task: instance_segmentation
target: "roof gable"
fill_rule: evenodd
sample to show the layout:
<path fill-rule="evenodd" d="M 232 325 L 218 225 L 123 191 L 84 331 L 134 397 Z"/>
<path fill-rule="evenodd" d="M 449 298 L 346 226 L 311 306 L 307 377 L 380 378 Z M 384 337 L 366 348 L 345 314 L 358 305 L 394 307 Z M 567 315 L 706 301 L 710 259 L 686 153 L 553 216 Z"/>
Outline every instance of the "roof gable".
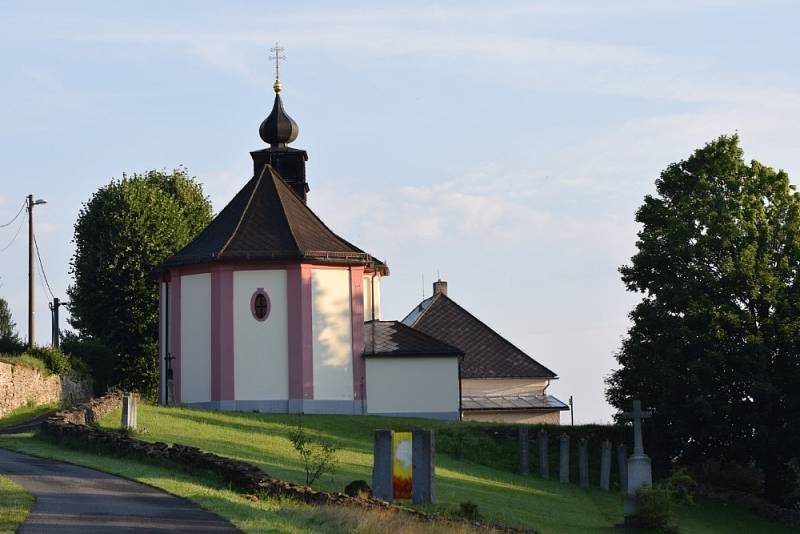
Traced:
<path fill-rule="evenodd" d="M 370 265 L 380 270 L 387 270 L 384 264 L 335 234 L 323 222 L 297 195 L 270 165 L 265 165 L 260 175 L 251 179 L 199 235 L 183 249 L 166 260 L 161 267 L 170 267 L 215 261 L 276 260 L 302 260 L 361 265 Z"/>
<path fill-rule="evenodd" d="M 557 378 L 556 374 L 536 361 L 444 294 L 437 294 L 422 302 L 404 318 L 403 323 L 456 347 L 463 351 L 462 378 Z"/>

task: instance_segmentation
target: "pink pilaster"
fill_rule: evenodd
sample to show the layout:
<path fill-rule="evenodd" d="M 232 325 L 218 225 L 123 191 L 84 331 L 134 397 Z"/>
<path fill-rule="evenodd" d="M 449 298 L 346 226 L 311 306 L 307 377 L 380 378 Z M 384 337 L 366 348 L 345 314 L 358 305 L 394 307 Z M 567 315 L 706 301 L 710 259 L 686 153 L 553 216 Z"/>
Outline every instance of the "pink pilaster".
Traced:
<path fill-rule="evenodd" d="M 305 264 L 287 266 L 288 328 L 288 338 L 289 360 L 288 364 L 289 384 L 289 396 L 291 400 L 309 400 L 314 398 L 313 391 L 313 348 L 311 310 L 312 303 L 311 284 L 311 265 Z"/>
<path fill-rule="evenodd" d="M 364 267 L 351 267 L 350 269 L 352 324 L 352 337 L 353 387 L 354 400 L 364 400 L 365 394 L 365 371 L 364 348 L 364 320 L 363 297 L 363 281 Z"/>
<path fill-rule="evenodd" d="M 211 401 L 234 400 L 234 366 L 233 343 L 233 274 L 231 266 L 212 266 L 211 274 Z"/>
<path fill-rule="evenodd" d="M 172 358 L 171 363 L 173 378 L 174 402 L 179 403 L 181 399 L 181 278 L 179 269 L 175 269 L 170 272 L 169 299 L 170 331 L 169 335 L 170 341 L 169 353 Z"/>

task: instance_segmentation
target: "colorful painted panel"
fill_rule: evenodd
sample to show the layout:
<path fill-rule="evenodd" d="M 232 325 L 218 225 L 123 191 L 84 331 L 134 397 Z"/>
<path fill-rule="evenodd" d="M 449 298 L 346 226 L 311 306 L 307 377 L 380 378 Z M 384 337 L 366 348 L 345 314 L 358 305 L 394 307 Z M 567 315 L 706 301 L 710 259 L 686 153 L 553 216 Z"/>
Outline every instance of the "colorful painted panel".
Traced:
<path fill-rule="evenodd" d="M 394 432 L 392 438 L 392 456 L 393 460 L 392 467 L 392 479 L 393 495 L 394 499 L 411 499 L 412 495 L 412 432 Z"/>

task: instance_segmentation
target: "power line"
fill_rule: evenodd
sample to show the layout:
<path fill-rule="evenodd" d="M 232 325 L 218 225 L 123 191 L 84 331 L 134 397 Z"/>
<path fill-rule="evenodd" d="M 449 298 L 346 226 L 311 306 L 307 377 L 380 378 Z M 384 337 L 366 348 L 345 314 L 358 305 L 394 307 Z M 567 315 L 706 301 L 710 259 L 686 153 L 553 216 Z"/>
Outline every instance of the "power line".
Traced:
<path fill-rule="evenodd" d="M 23 203 L 16 215 L 8 222 L 4 224 L 0 225 L 0 228 L 6 227 L 10 225 L 17 219 L 24 209 L 27 202 L 23 201 Z"/>
<path fill-rule="evenodd" d="M 1 250 L 0 248 L 0 252 L 3 252 L 9 248 L 15 241 L 17 237 L 18 237 L 26 219 L 22 219 L 14 235 L 8 244 L 6 244 Z"/>
<path fill-rule="evenodd" d="M 39 266 L 41 270 L 42 275 L 46 284 L 48 292 L 50 293 L 51 298 L 55 298 L 46 275 L 41 258 L 35 234 L 34 233 L 33 239 Z"/>

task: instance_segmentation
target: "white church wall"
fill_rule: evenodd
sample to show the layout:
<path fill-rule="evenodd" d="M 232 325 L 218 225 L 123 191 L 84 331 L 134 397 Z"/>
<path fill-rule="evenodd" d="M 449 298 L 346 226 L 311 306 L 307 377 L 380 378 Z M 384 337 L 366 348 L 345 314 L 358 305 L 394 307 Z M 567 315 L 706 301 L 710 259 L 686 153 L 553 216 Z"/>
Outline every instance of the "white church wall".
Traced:
<path fill-rule="evenodd" d="M 289 395 L 288 376 L 288 318 L 287 295 L 287 274 L 285 270 L 251 270 L 249 271 L 234 271 L 233 276 L 233 323 L 234 357 L 234 381 L 235 399 L 240 400 L 287 400 Z M 270 300 L 270 312 L 266 320 L 258 321 L 251 313 L 251 298 L 259 288 L 263 288 Z"/>
<path fill-rule="evenodd" d="M 380 283 L 381 277 L 376 275 L 364 275 L 363 278 L 364 315 L 364 320 L 369 321 L 373 319 L 373 308 L 374 310 L 374 318 L 380 320 L 381 315 L 380 310 Z M 373 306 L 373 283 L 375 296 L 374 301 L 374 309 Z"/>
<path fill-rule="evenodd" d="M 458 375 L 458 358 L 454 357 L 366 357 L 367 413 L 374 414 L 418 415 L 422 417 L 457 418 L 460 406 Z"/>
<path fill-rule="evenodd" d="M 211 342 L 210 338 L 211 328 L 211 274 L 206 273 L 181 276 L 181 294 L 180 303 L 181 319 L 180 324 L 181 346 L 181 384 L 180 401 L 184 403 L 203 402 L 210 402 L 211 390 Z"/>
<path fill-rule="evenodd" d="M 314 400 L 353 400 L 352 334 L 350 271 L 343 269 L 312 269 L 311 281 L 314 396 Z"/>

